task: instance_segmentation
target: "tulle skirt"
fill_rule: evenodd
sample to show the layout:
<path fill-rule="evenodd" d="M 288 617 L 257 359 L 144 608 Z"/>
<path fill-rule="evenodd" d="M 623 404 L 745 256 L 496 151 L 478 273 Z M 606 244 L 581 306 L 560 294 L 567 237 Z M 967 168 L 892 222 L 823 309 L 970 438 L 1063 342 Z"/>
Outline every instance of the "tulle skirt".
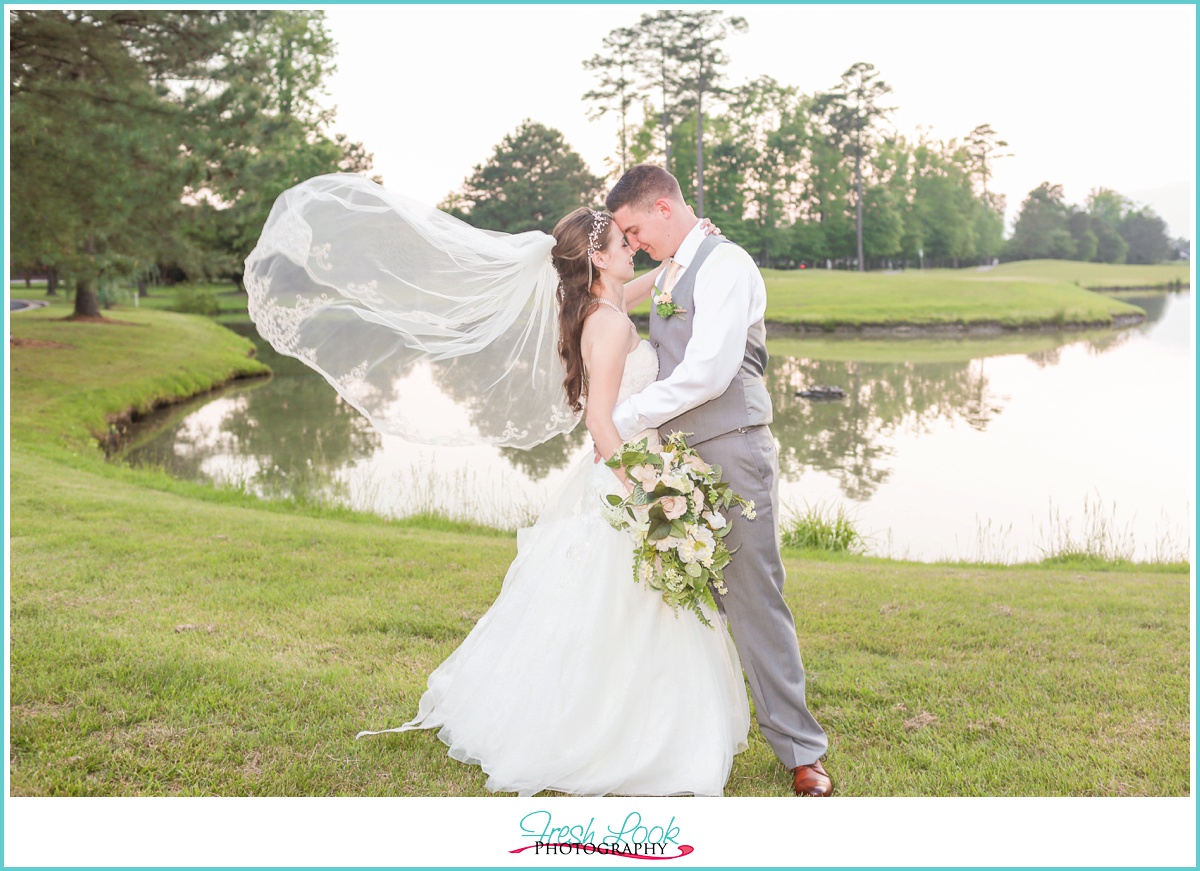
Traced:
<path fill-rule="evenodd" d="M 486 789 L 532 795 L 543 790 L 584 795 L 721 795 L 735 754 L 745 749 L 750 715 L 737 652 L 724 624 L 714 612 L 707 615 L 714 628 L 705 627 L 691 612 L 673 612 L 657 593 L 632 579 L 632 537 L 609 526 L 598 510 L 602 493 L 616 490 L 612 471 L 585 458 L 534 526 L 518 533 L 518 552 L 497 599 L 460 646 L 431 675 L 415 719 L 387 732 L 434 728 L 454 759 L 480 766 L 488 776 Z"/>

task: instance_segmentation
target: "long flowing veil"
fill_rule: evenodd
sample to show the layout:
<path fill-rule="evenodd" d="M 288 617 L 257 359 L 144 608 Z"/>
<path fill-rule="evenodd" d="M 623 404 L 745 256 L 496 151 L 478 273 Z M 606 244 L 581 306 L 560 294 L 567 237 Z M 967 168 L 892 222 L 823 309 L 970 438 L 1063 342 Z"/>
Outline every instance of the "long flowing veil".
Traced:
<path fill-rule="evenodd" d="M 556 288 L 559 280 L 549 257 L 555 238 L 537 230 L 513 235 L 482 230 L 354 174 L 329 174 L 310 179 L 280 194 L 244 267 L 250 317 L 261 335 L 279 352 L 299 359 L 323 375 L 344 399 L 365 415 L 376 429 L 414 442 L 445 445 L 486 444 L 528 448 L 574 427 L 579 419 L 568 407 L 562 386 L 563 370 L 557 352 Z"/>

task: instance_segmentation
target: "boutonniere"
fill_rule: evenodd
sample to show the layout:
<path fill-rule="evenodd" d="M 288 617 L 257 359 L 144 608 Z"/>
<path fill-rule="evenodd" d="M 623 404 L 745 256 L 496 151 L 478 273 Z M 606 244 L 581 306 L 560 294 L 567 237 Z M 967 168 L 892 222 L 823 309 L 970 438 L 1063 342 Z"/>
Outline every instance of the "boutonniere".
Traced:
<path fill-rule="evenodd" d="M 682 318 L 686 313 L 684 309 L 673 302 L 671 291 L 662 291 L 655 294 L 653 299 L 658 315 L 664 319 L 668 319 L 674 315 L 678 315 Z"/>

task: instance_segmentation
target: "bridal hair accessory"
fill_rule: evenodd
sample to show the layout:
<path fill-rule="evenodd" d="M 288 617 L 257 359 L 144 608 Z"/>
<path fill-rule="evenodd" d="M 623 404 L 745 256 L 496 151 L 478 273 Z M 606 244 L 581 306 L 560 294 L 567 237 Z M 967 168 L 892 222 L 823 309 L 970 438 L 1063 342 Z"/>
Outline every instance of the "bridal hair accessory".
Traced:
<path fill-rule="evenodd" d="M 588 285 L 592 284 L 592 256 L 600 251 L 600 239 L 610 221 L 610 216 L 601 211 L 592 210 L 592 227 L 588 235 L 588 244 L 586 252 L 588 267 Z"/>
<path fill-rule="evenodd" d="M 602 211 L 592 210 L 593 222 L 592 228 L 588 235 L 588 244 L 587 251 L 589 258 L 594 254 L 598 253 L 600 249 L 600 237 L 608 225 L 611 218 Z"/>

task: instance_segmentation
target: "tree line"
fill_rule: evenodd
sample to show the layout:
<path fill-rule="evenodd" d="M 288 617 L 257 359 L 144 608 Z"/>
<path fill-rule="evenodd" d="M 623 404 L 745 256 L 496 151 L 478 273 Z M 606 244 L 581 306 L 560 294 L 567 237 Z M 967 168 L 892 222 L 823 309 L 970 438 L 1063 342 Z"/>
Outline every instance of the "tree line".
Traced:
<path fill-rule="evenodd" d="M 1006 259 L 1053 256 L 1149 263 L 1171 255 L 1165 224 L 1147 208 L 1139 209 L 1113 192 L 1098 190 L 1096 208 L 1087 207 L 1087 220 L 1061 203 L 1061 188 L 1043 184 L 1023 205 L 1011 240 L 1004 239 L 1005 197 L 988 188 L 996 161 L 1009 156 L 1007 142 L 987 123 L 951 140 L 903 136 L 885 125 L 894 108 L 886 103 L 892 90 L 872 63 L 856 63 L 826 90 L 809 94 L 765 76 L 732 87 L 725 82 L 726 41 L 747 30 L 746 20 L 710 10 L 668 10 L 644 14 L 635 26 L 615 29 L 602 39 L 601 50 L 582 64 L 595 75 L 596 86 L 582 96 L 591 118 L 614 117 L 618 136 L 607 174 L 610 181 L 635 162 L 655 162 L 675 173 L 698 214 L 710 217 L 724 233 L 750 251 L 761 266 L 785 268 L 816 265 L 846 268 L 959 267 Z M 442 204 L 477 225 L 512 232 L 551 228 L 558 215 L 599 201 L 606 179 L 593 175 L 559 132 L 527 119 Z"/>
<path fill-rule="evenodd" d="M 1183 240 L 1169 240 L 1165 222 L 1148 207 L 1139 207 L 1117 192 L 1102 188 L 1093 190 L 1082 207 L 1065 204 L 1062 186 L 1046 182 L 1031 192 L 1024 202 L 1005 250 L 1008 260 L 1048 258 L 1113 263 L 1152 264 L 1190 254 L 1190 246 Z"/>
<path fill-rule="evenodd" d="M 240 279 L 242 266 L 278 193 L 306 178 L 332 171 L 370 172 L 373 158 L 361 144 L 327 133 L 335 114 L 322 103 L 336 49 L 320 12 L 272 10 L 39 10 L 10 10 L 11 264 L 14 272 L 46 274 L 51 295 L 64 285 L 74 292 L 76 315 L 97 316 L 106 287 L 131 279 L 143 289 L 151 279 Z M 667 10 L 644 15 L 636 26 L 614 30 L 584 65 L 597 79 L 582 99 L 593 117 L 612 114 L 620 121 L 608 174 L 613 178 L 633 162 L 659 161 L 679 177 L 691 202 L 766 266 L 830 265 L 845 268 L 970 265 L 999 257 L 1055 257 L 1150 263 L 1173 252 L 1160 218 L 1111 191 L 1096 190 L 1082 209 L 1064 204 L 1060 187 L 1043 184 L 1024 202 L 1011 240 L 1004 240 L 1004 199 L 988 188 L 994 165 L 1009 146 L 985 123 L 958 139 L 907 138 L 887 129 L 889 87 L 872 64 L 856 63 L 825 91 L 809 94 L 765 76 L 733 87 L 725 82 L 726 43 L 748 28 L 744 19 L 706 10 Z M 512 232 L 552 228 L 561 214 L 602 201 L 606 179 L 593 173 L 559 132 L 527 119 L 440 205 L 480 226 Z"/>
<path fill-rule="evenodd" d="M 11 202 L 10 241 L 13 271 L 46 273 L 50 295 L 65 281 L 74 292 L 76 316 L 97 316 L 104 287 L 119 279 L 137 281 L 143 293 L 152 276 L 241 279 L 242 266 L 278 193 L 307 177 L 334 171 L 368 172 L 373 160 L 360 143 L 323 133 L 335 114 L 320 104 L 323 85 L 334 69 L 334 45 L 320 12 L 230 10 L 208 11 L 10 10 Z"/>

